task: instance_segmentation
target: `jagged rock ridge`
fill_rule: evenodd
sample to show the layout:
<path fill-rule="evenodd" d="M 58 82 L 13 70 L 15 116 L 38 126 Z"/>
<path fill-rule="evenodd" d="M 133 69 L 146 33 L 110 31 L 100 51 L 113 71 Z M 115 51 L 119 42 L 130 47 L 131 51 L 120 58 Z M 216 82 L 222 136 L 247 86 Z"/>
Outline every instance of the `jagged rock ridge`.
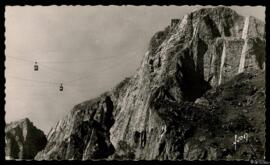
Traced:
<path fill-rule="evenodd" d="M 106 92 L 97 98 L 75 106 L 73 110 L 51 130 L 48 136 L 48 143 L 45 149 L 37 154 L 36 159 L 158 159 L 163 160 L 168 159 L 172 160 L 179 159 L 222 159 L 224 155 L 217 154 L 222 147 L 216 146 L 209 149 L 202 149 L 198 146 L 193 148 L 197 149 L 191 155 L 187 153 L 193 138 L 202 130 L 210 129 L 207 135 L 213 142 L 218 135 L 214 132 L 222 128 L 209 129 L 214 125 L 221 126 L 222 122 L 217 114 L 224 109 L 215 105 L 221 102 L 208 101 L 214 105 L 207 106 L 193 103 L 196 99 L 203 96 L 207 90 L 218 87 L 236 76 L 245 72 L 257 73 L 257 70 L 263 70 L 265 62 L 265 40 L 264 23 L 253 17 L 244 17 L 239 15 L 234 11 L 225 7 L 217 7 L 198 10 L 186 15 L 181 19 L 175 20 L 163 31 L 156 33 L 152 38 L 148 49 L 136 74 L 122 82 L 110 92 Z M 233 128 L 229 133 L 237 131 Z M 218 109 L 213 113 L 212 108 Z M 260 151 L 259 156 L 264 155 Z"/>
<path fill-rule="evenodd" d="M 5 151 L 6 159 L 34 159 L 35 155 L 44 148 L 47 142 L 46 136 L 45 136 L 43 132 L 35 127 L 31 121 L 27 118 L 7 124 L 5 130 L 5 143 L 6 141 Z"/>

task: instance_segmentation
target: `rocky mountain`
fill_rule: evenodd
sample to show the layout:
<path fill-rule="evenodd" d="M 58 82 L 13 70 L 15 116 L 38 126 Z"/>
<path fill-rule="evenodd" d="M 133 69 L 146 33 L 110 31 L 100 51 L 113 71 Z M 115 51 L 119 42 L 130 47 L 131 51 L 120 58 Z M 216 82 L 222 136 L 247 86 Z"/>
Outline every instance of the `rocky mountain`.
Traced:
<path fill-rule="evenodd" d="M 264 73 L 265 61 L 265 23 L 253 17 L 245 17 L 238 14 L 230 8 L 222 7 L 200 9 L 186 15 L 180 19 L 173 19 L 168 27 L 154 35 L 150 41 L 148 50 L 143 57 L 142 61 L 135 75 L 124 80 L 110 91 L 94 99 L 76 105 L 70 113 L 53 127 L 47 136 L 48 142 L 45 148 L 36 155 L 35 159 L 39 160 L 48 159 L 76 159 L 80 160 L 93 159 L 127 159 L 138 160 L 145 159 L 172 160 L 185 159 L 190 160 L 199 159 L 203 160 L 232 159 L 248 159 L 252 157 L 263 158 L 264 154 L 264 131 L 265 125 L 264 121 L 265 85 Z M 237 144 L 235 149 L 233 144 L 235 135 L 241 135 L 247 132 L 250 140 L 244 144 Z"/>
<path fill-rule="evenodd" d="M 35 127 L 31 121 L 27 118 L 7 124 L 5 130 L 5 151 L 6 159 L 34 159 L 35 155 L 44 148 L 47 142 L 46 136 L 45 136 L 43 132 Z"/>

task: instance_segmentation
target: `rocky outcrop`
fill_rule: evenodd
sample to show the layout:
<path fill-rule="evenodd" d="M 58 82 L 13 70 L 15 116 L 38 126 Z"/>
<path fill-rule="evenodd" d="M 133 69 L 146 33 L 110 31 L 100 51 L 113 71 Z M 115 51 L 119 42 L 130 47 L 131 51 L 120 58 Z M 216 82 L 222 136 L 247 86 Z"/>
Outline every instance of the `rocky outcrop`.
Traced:
<path fill-rule="evenodd" d="M 113 91 L 116 92 L 107 92 L 103 94 L 99 97 L 82 103 L 75 106 L 71 112 L 62 120 L 59 121 L 54 128 L 51 129 L 47 136 L 48 143 L 45 149 L 40 152 L 36 155 L 35 159 L 42 160 L 58 160 L 65 159 L 72 160 L 99 159 L 103 159 L 114 153 L 115 149 L 110 140 L 110 134 L 109 130 L 114 123 L 114 114 L 118 112 L 116 105 L 113 103 L 117 100 L 120 101 L 131 79 L 127 78 L 115 87 Z"/>
<path fill-rule="evenodd" d="M 265 62 L 265 54 L 263 50 L 265 46 L 264 29 L 264 23 L 252 17 L 248 19 L 248 24 L 244 25 L 246 19 L 229 8 L 219 7 L 198 10 L 186 15 L 182 19 L 176 20 L 163 31 L 156 33 L 150 41 L 150 47 L 143 57 L 142 62 L 135 75 L 123 81 L 115 88 L 97 98 L 75 106 L 68 116 L 57 124 L 48 135 L 48 143 L 45 149 L 37 154 L 36 159 L 146 159 L 172 160 L 181 159 L 218 159 L 223 157 L 219 155 L 220 146 L 214 144 L 216 135 L 222 135 L 214 125 L 220 126 L 220 113 L 223 108 L 211 107 L 215 104 L 208 97 L 204 96 L 205 92 L 225 84 L 239 74 L 238 72 L 242 49 L 246 41 L 247 45 L 244 65 L 244 72 L 260 70 Z M 204 136 L 208 139 L 209 147 L 203 148 L 198 144 L 194 146 L 197 134 L 206 129 Z M 208 100 L 208 104 L 202 104 L 194 103 L 195 99 L 202 97 Z M 245 39 L 242 39 L 243 31 L 247 31 Z M 245 26 L 249 26 L 247 30 L 243 30 Z M 257 47 L 262 51 L 256 52 Z M 231 132 L 237 131 L 232 128 Z M 260 151 L 259 156 L 263 156 Z M 110 104 L 105 103 L 109 100 Z M 220 110 L 213 111 L 215 108 Z"/>
<path fill-rule="evenodd" d="M 109 130 L 114 121 L 112 117 L 112 111 L 114 106 L 109 96 L 105 96 L 97 99 L 86 102 L 76 106 L 73 110 L 65 119 L 58 122 L 55 128 L 50 131 L 47 137 L 49 141 L 46 148 L 36 156 L 36 159 L 99 159 L 107 157 L 114 152 L 114 148 L 109 139 Z M 48 157 L 42 157 L 44 153 L 48 153 Z"/>
<path fill-rule="evenodd" d="M 204 98 L 209 101 L 209 105 L 202 105 L 209 113 L 209 118 L 211 122 L 207 121 L 206 123 L 213 123 L 207 127 L 197 127 L 192 136 L 186 140 L 184 148 L 184 159 L 191 160 L 248 160 L 253 158 L 263 159 L 265 154 L 265 110 L 265 75 L 264 71 L 254 71 L 244 72 L 238 75 L 229 81 L 216 88 L 211 89 L 204 94 Z M 244 135 L 246 132 L 249 136 L 247 141 L 237 143 L 236 150 L 234 147 L 235 135 L 240 136 Z"/>
<path fill-rule="evenodd" d="M 19 121 L 13 122 L 10 123 L 6 125 L 5 132 L 5 143 L 6 141 L 5 151 L 6 159 L 33 159 L 38 152 L 44 148 L 47 142 L 46 136 L 45 136 L 43 132 L 35 127 L 31 121 L 27 118 Z"/>

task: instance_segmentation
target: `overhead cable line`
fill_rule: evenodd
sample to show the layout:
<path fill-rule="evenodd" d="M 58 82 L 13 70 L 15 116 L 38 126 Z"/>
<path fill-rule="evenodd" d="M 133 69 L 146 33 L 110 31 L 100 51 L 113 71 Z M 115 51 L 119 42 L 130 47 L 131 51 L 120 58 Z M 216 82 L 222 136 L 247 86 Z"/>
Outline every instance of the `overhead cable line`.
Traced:
<path fill-rule="evenodd" d="M 41 68 L 44 68 L 50 71 L 61 73 L 70 74 L 76 74 L 78 73 L 68 72 L 70 71 L 65 71 L 53 68 L 48 66 L 49 65 L 40 64 Z"/>
<path fill-rule="evenodd" d="M 55 84 L 53 85 L 57 84 L 58 85 L 62 83 L 63 85 L 68 86 L 79 87 L 83 85 L 76 85 L 71 83 L 77 81 L 85 79 L 87 79 L 93 76 L 93 74 L 85 76 L 79 78 L 67 81 L 60 81 L 56 82 L 39 80 L 24 78 L 16 76 L 8 75 L 5 77 L 8 78 L 8 77 L 24 81 L 34 82 L 36 83 Z M 116 66 L 119 66 L 120 63 L 118 63 L 108 68 L 106 68 L 99 72 L 103 72 L 108 70 Z"/>
<path fill-rule="evenodd" d="M 105 60 L 117 57 L 119 55 L 117 54 L 112 56 L 108 56 L 104 57 L 106 56 L 101 57 L 86 59 L 80 60 L 76 60 L 64 61 L 66 60 L 61 61 L 59 60 L 60 61 L 55 60 L 57 61 L 43 60 L 38 60 L 38 62 L 43 63 L 82 63 L 89 62 L 89 61 L 93 62 L 101 60 Z M 14 56 L 6 55 L 6 57 L 8 57 L 16 59 L 25 61 L 30 62 L 35 62 L 34 60 L 26 59 Z M 127 54 L 125 55 L 123 56 L 125 56 L 129 55 Z"/>
<path fill-rule="evenodd" d="M 45 63 L 80 63 L 93 62 L 103 60 L 105 60 L 117 57 L 119 55 L 117 54 L 112 56 L 107 56 L 92 58 L 88 58 L 80 60 L 69 60 L 71 61 L 67 60 L 68 61 L 62 60 L 64 61 L 59 60 L 54 61 L 46 60 L 48 61 L 44 60 L 39 60 L 40 62 Z M 125 56 L 129 55 L 127 54 L 125 55 L 123 56 Z"/>
<path fill-rule="evenodd" d="M 61 81 L 66 84 L 67 83 L 69 84 L 70 83 L 81 80 L 86 79 L 87 79 L 93 76 L 93 74 L 89 74 L 91 75 L 87 75 L 82 77 L 67 81 Z M 63 73 L 69 74 L 71 74 L 67 72 L 62 70 L 57 70 L 53 68 L 49 67 L 48 66 L 43 64 L 38 64 L 46 68 L 51 71 Z M 12 56 L 8 56 L 8 57 L 13 58 L 15 59 L 24 61 L 34 63 L 32 62 L 36 62 L 34 60 L 30 60 L 16 57 Z M 98 72 L 103 72 L 111 69 L 115 67 L 116 66 L 120 66 L 118 65 L 122 63 L 122 61 L 118 63 L 117 63 L 114 65 L 110 67 L 104 69 Z"/>
<path fill-rule="evenodd" d="M 40 80 L 29 79 L 15 76 L 9 76 L 11 75 L 5 77 L 8 77 L 21 80 L 26 81 L 35 82 L 39 83 L 54 84 L 59 84 L 59 82 L 46 81 Z"/>
<path fill-rule="evenodd" d="M 46 69 L 47 70 L 61 73 L 70 74 L 76 74 L 78 73 L 73 73 L 57 69 L 50 67 L 49 66 L 42 63 L 40 64 L 41 63 L 37 64 L 41 66 L 41 67 Z M 36 61 L 19 58 L 12 56 L 7 56 L 13 59 L 24 61 L 24 62 L 35 63 L 36 66 Z"/>
<path fill-rule="evenodd" d="M 87 75 L 83 77 L 74 79 L 73 80 L 65 81 L 56 82 L 48 81 L 38 80 L 30 79 L 14 76 L 6 76 L 8 77 L 20 80 L 34 82 L 38 83 L 55 84 L 60 85 L 59 91 L 63 91 L 63 87 L 64 85 L 71 86 L 77 86 L 73 84 L 73 85 L 70 83 L 77 81 L 90 78 L 94 75 L 92 73 L 91 75 Z M 25 59 L 12 56 L 8 56 L 11 58 L 27 62 L 31 62 L 31 63 L 35 62 L 35 65 L 38 63 L 32 60 Z M 120 62 L 113 65 L 98 72 L 103 72 L 111 69 L 115 67 L 120 66 L 119 63 L 120 65 L 123 61 L 121 60 Z M 54 69 L 49 68 L 51 67 L 45 67 L 48 69 L 52 70 L 53 71 L 57 71 Z M 67 73 L 68 72 L 62 71 L 59 72 Z M 45 66 L 43 63 L 42 66 Z M 79 86 L 81 86 L 80 84 Z"/>
<path fill-rule="evenodd" d="M 78 85 L 69 84 L 65 84 L 65 83 L 61 81 L 57 82 L 53 81 L 55 82 L 51 81 L 49 81 L 37 80 L 25 78 L 14 76 L 5 76 L 8 77 L 24 81 L 26 81 L 38 83 L 50 84 L 54 84 L 55 86 L 55 84 L 60 85 L 62 82 L 63 85 L 70 86 L 76 86 Z"/>
<path fill-rule="evenodd" d="M 88 75 L 86 75 L 82 77 L 68 81 L 65 81 L 66 85 L 67 84 L 77 81 L 90 78 L 94 75 L 92 74 Z M 120 66 L 120 65 L 122 62 L 121 60 L 118 64 L 117 62 L 116 64 L 111 66 L 107 68 L 102 69 L 104 70 L 102 70 L 98 72 L 103 72 L 111 69 L 115 67 Z"/>
<path fill-rule="evenodd" d="M 15 59 L 27 62 L 31 63 L 30 62 L 32 63 L 36 61 L 32 60 L 31 60 L 18 57 L 12 56 L 8 55 L 10 56 L 6 56 L 6 57 Z"/>

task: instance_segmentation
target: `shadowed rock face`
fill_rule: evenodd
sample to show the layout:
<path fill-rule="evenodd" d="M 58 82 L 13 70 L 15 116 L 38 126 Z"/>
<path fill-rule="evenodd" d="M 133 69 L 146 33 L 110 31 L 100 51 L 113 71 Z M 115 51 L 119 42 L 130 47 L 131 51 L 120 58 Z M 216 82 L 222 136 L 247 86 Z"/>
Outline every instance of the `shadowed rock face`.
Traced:
<path fill-rule="evenodd" d="M 208 101 L 208 105 L 204 105 L 197 103 L 193 105 L 199 106 L 207 111 L 208 111 L 208 120 L 196 127 L 192 136 L 185 141 L 184 154 L 184 159 L 191 160 L 221 160 L 219 159 L 228 160 L 232 160 L 241 159 L 248 160 L 251 158 L 263 159 L 265 152 L 265 110 L 265 73 L 262 71 L 251 70 L 253 71 L 245 72 L 239 74 L 230 80 L 216 88 L 214 88 L 208 91 L 203 95 L 203 99 Z M 248 142 L 237 143 L 236 151 L 233 144 L 235 135 L 242 136 L 246 133 L 248 133 Z"/>
<path fill-rule="evenodd" d="M 105 95 L 100 96 L 102 97 L 75 106 L 71 113 L 65 118 L 57 123 L 57 126 L 51 130 L 47 136 L 49 141 L 47 147 L 41 152 L 37 154 L 36 159 L 99 159 L 107 157 L 114 152 L 114 148 L 109 139 L 109 130 L 114 122 L 113 115 L 112 115 L 114 106 L 112 101 L 110 97 Z M 47 152 L 51 153 L 46 155 L 46 157 L 44 157 Z"/>
<path fill-rule="evenodd" d="M 47 137 L 49 141 L 45 149 L 37 154 L 36 159 L 148 159 L 170 160 L 183 159 L 221 159 L 227 156 L 232 157 L 236 154 L 232 150 L 220 157 L 220 146 L 216 145 L 215 136 L 221 136 L 220 128 L 212 126 L 221 126 L 223 122 L 219 116 L 224 109 L 218 106 L 221 102 L 213 102 L 212 97 L 207 98 L 207 104 L 195 104 L 197 98 L 206 97 L 204 92 L 214 90 L 238 76 L 241 52 L 245 52 L 244 72 L 256 75 L 258 70 L 262 69 L 264 61 L 264 51 L 255 51 L 255 46 L 265 48 L 264 29 L 264 23 L 252 17 L 248 19 L 247 37 L 242 39 L 245 18 L 229 8 L 218 7 L 199 10 L 186 15 L 178 21 L 169 26 L 163 31 L 156 33 L 150 41 L 149 49 L 144 55 L 140 66 L 135 75 L 123 81 L 113 89 L 97 98 L 77 105 L 72 111 L 51 130 Z M 197 137 L 200 132 L 205 132 L 203 137 L 198 137 L 202 141 L 206 136 L 210 143 L 204 148 L 199 144 L 194 146 Z M 259 151 L 256 156 L 262 157 L 262 146 L 257 145 Z M 228 136 L 232 136 L 238 129 L 230 129 Z M 247 155 L 237 154 L 245 159 L 249 159 Z M 245 41 L 247 45 L 247 50 L 242 51 Z M 224 93 L 217 93 L 223 99 Z M 230 120 L 230 115 L 222 117 Z M 263 106 L 258 113 L 263 113 Z M 232 144 L 224 144 L 225 148 Z M 246 127 L 248 122 L 243 122 Z M 226 108 L 231 108 L 229 104 Z M 239 120 L 236 116 L 234 120 Z M 226 139 L 229 143 L 231 139 Z M 259 80 L 263 82 L 264 78 Z"/>
<path fill-rule="evenodd" d="M 46 137 L 42 131 L 38 129 L 30 122 L 28 118 L 25 119 L 7 124 L 5 130 L 5 138 L 6 144 L 5 149 L 6 159 L 33 159 L 37 153 L 38 152 L 44 148 L 47 142 L 47 141 Z"/>

